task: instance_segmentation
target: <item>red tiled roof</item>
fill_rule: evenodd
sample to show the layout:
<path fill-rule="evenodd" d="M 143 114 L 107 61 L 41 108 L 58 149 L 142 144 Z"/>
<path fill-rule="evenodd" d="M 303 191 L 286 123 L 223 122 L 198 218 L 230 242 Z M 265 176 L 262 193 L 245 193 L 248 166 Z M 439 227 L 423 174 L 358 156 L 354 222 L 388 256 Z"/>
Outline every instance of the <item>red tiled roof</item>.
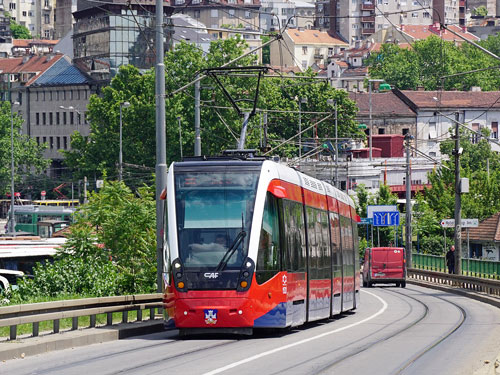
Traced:
<path fill-rule="evenodd" d="M 417 192 L 418 191 L 423 191 L 425 187 L 426 188 L 431 188 L 432 185 L 430 184 L 411 184 L 411 191 Z M 406 191 L 406 185 L 391 185 L 390 188 L 391 192 L 402 192 Z"/>
<path fill-rule="evenodd" d="M 36 75 L 29 80 L 26 84 L 28 86 L 34 82 L 39 76 L 65 55 L 62 54 L 53 55 L 33 56 L 27 61 L 23 64 L 23 57 L 15 58 L 4 58 L 0 59 L 0 70 L 3 73 L 35 73 Z"/>
<path fill-rule="evenodd" d="M 500 108 L 500 91 L 477 92 L 469 91 L 420 91 L 402 90 L 401 92 L 416 105 L 421 108 L 444 108 L 448 107 L 453 108 L 459 107 L 466 108 Z"/>
<path fill-rule="evenodd" d="M 447 41 L 452 41 L 463 42 L 463 40 L 446 29 L 440 30 L 439 27 L 432 25 L 401 25 L 399 29 L 416 40 L 421 40 L 426 39 L 432 35 L 435 35 Z M 480 38 L 464 30 L 460 27 L 455 25 L 449 25 L 448 28 L 470 41 L 479 41 Z"/>
<path fill-rule="evenodd" d="M 500 211 L 492 216 L 480 222 L 478 227 L 474 228 L 469 228 L 469 239 L 472 240 L 487 241 L 491 241 L 500 242 Z M 466 232 L 462 230 L 462 238 L 466 238 Z"/>
<path fill-rule="evenodd" d="M 285 31 L 285 32 L 292 40 L 295 44 L 320 44 L 333 46 L 336 45 L 348 46 L 348 44 L 341 40 L 333 37 L 329 35 L 326 31 L 322 31 L 309 29 L 303 30 L 294 29 L 290 29 Z"/>
<path fill-rule="evenodd" d="M 33 45 L 55 45 L 60 41 L 58 40 L 38 39 L 13 39 L 13 46 L 15 47 L 28 48 Z"/>
<path fill-rule="evenodd" d="M 391 91 L 380 93 L 372 93 L 372 116 L 387 116 L 410 117 L 415 117 L 416 115 L 408 106 Z M 369 116 L 370 110 L 369 101 L 370 97 L 370 93 L 358 93 L 352 92 L 348 94 L 351 100 L 355 101 L 359 109 L 358 116 Z"/>

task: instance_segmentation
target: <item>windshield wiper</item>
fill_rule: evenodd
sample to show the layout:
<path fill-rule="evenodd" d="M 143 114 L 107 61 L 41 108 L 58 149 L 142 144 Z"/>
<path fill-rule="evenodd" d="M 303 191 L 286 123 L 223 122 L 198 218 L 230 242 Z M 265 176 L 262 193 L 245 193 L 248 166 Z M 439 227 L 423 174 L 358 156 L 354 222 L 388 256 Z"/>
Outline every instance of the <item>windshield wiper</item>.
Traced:
<path fill-rule="evenodd" d="M 229 260 L 236 250 L 239 245 L 245 237 L 247 233 L 243 230 L 241 230 L 238 234 L 233 242 L 226 252 L 214 271 L 222 271 L 226 266 Z"/>

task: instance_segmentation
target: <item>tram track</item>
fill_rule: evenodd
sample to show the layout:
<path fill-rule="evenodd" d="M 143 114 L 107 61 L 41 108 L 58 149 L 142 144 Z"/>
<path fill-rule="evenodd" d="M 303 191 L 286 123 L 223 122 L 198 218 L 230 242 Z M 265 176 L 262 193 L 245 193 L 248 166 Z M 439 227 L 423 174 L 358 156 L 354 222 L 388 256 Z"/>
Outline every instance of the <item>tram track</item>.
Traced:
<path fill-rule="evenodd" d="M 399 292 L 387 289 L 388 292 L 400 295 L 413 300 L 424 306 L 425 311 L 420 318 L 410 324 L 397 331 L 396 331 L 380 340 L 366 344 L 354 352 L 348 354 L 323 367 L 317 371 L 313 372 L 313 374 L 322 374 L 331 373 L 332 368 L 345 361 L 369 349 L 373 348 L 373 346 L 381 344 L 392 338 L 397 336 L 407 331 L 419 323 L 428 316 L 429 306 L 425 303 L 412 296 Z M 449 330 L 445 335 L 424 348 L 401 366 L 393 375 L 399 375 L 424 355 L 449 337 L 461 327 L 465 321 L 466 315 L 465 310 L 456 303 L 448 301 L 441 297 L 431 296 L 453 305 L 458 308 L 461 312 L 462 319 Z M 420 294 L 426 294 L 417 290 L 409 289 Z M 370 335 L 370 336 L 374 335 L 377 331 Z"/>
<path fill-rule="evenodd" d="M 461 315 L 462 317 L 458 323 L 453 326 L 444 336 L 427 347 L 419 353 L 414 356 L 402 366 L 400 368 L 394 375 L 399 375 L 423 356 L 444 341 L 457 331 L 464 323 L 467 317 L 467 313 L 462 307 L 455 303 L 451 301 L 445 300 L 444 298 L 437 296 L 433 296 L 433 297 L 441 300 L 455 306 L 455 307 L 461 311 Z"/>
<path fill-rule="evenodd" d="M 89 357 L 66 365 L 58 365 L 54 367 L 40 370 L 35 373 L 36 375 L 51 374 L 62 371 L 76 368 L 80 366 L 84 366 L 90 362 L 105 361 L 113 358 L 117 358 L 121 356 L 125 356 L 130 353 L 136 354 L 140 351 L 148 351 L 154 348 L 173 345 L 179 342 L 179 340 L 174 340 L 164 343 L 149 345 L 139 348 L 134 348 L 116 352 L 109 354 Z M 231 341 L 217 344 L 182 352 L 164 357 L 155 359 L 145 363 L 124 369 L 121 369 L 115 372 L 109 372 L 108 375 L 133 373 L 139 369 L 157 365 L 162 362 L 168 361 L 190 355 L 222 347 L 233 344 L 239 340 L 233 340 Z"/>

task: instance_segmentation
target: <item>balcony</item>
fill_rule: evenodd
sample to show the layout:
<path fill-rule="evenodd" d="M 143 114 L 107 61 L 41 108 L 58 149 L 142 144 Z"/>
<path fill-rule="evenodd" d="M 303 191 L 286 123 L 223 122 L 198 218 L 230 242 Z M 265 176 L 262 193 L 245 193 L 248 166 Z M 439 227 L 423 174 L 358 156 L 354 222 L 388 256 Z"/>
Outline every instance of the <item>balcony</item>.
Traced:
<path fill-rule="evenodd" d="M 375 4 L 371 2 L 363 2 L 361 5 L 361 9 L 362 11 L 375 10 Z"/>
<path fill-rule="evenodd" d="M 375 33 L 375 28 L 364 28 L 361 30 L 361 34 L 364 35 L 370 35 Z"/>
<path fill-rule="evenodd" d="M 361 19 L 362 22 L 373 23 L 375 23 L 375 17 L 374 15 L 372 16 L 362 16 Z"/>

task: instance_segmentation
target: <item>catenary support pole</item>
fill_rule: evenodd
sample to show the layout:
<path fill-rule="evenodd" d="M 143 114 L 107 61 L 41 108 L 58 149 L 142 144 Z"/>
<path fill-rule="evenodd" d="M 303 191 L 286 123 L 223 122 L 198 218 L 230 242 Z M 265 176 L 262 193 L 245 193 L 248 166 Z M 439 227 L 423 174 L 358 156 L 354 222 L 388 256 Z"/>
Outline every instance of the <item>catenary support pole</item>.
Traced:
<path fill-rule="evenodd" d="M 200 105 L 200 93 L 201 89 L 200 80 L 198 80 L 199 76 L 198 74 L 194 87 L 195 95 L 195 145 L 194 156 L 201 156 L 201 145 L 200 124 L 201 120 Z"/>
<path fill-rule="evenodd" d="M 405 240 L 406 252 L 406 263 L 408 268 L 412 268 L 412 247 L 411 214 L 412 209 L 411 204 L 411 176 L 410 153 L 410 143 L 411 137 L 408 133 L 405 138 L 406 138 L 406 217 L 406 228 L 405 232 L 406 236 Z"/>
<path fill-rule="evenodd" d="M 454 237 L 455 253 L 454 251 L 455 259 L 455 274 L 461 274 L 461 197 L 460 174 L 460 146 L 459 127 L 459 123 L 458 118 L 456 118 L 455 129 L 455 149 L 453 152 L 455 156 L 455 233 Z M 457 112 L 456 117 L 460 114 Z"/>
<path fill-rule="evenodd" d="M 156 108 L 156 190 L 155 194 L 156 198 L 156 237 L 157 243 L 156 247 L 157 265 L 157 291 L 162 293 L 163 289 L 162 275 L 163 269 L 163 206 L 164 202 L 160 198 L 161 192 L 166 186 L 167 169 L 166 160 L 166 137 L 165 114 L 165 77 L 163 31 L 163 11 L 163 0 L 156 0 L 156 37 L 155 35 L 156 58 L 155 75 L 156 79 L 155 86 Z"/>

